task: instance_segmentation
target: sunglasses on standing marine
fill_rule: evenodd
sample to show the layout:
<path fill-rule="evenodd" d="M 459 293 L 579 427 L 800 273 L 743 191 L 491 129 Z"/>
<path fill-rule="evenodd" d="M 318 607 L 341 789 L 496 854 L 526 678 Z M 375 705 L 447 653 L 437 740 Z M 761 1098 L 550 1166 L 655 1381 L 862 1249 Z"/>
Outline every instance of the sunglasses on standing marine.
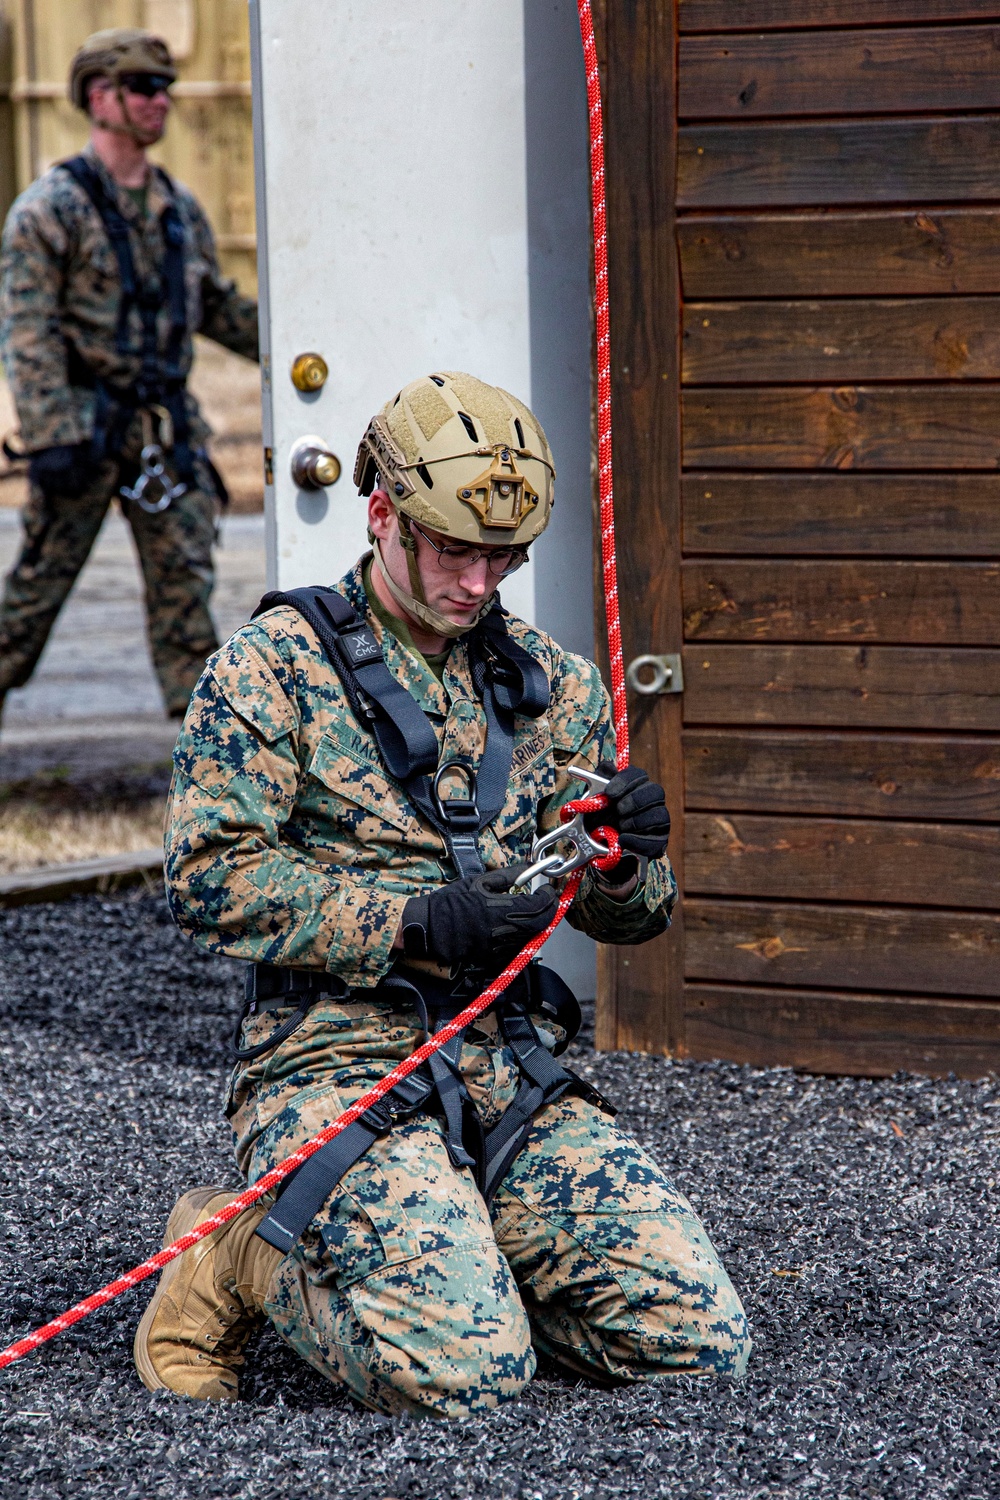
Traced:
<path fill-rule="evenodd" d="M 152 73 L 124 73 L 119 75 L 119 82 L 128 91 L 151 99 L 161 92 L 168 92 L 173 81 L 169 76 Z"/>

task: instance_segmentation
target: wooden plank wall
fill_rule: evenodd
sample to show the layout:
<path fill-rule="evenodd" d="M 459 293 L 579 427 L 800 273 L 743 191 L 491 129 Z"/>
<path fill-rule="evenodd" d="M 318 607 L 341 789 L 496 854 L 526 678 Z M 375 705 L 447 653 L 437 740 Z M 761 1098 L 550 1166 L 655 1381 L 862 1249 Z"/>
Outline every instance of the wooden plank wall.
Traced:
<path fill-rule="evenodd" d="M 1000 179 L 1000 3 L 971 0 L 678 0 L 676 237 L 681 281 L 682 480 L 686 872 L 683 1047 L 691 1055 L 873 1074 L 904 1068 L 974 1074 L 1000 1067 Z"/>

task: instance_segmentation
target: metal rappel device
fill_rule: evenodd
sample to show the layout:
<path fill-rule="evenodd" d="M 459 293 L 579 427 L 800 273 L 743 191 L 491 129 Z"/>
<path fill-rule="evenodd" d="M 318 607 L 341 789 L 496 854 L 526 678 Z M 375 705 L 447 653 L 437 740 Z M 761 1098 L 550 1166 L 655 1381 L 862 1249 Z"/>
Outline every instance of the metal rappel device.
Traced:
<path fill-rule="evenodd" d="M 143 444 L 140 455 L 140 472 L 133 486 L 122 485 L 119 492 L 122 497 L 137 504 L 147 513 L 156 514 L 166 510 L 171 503 L 187 492 L 187 484 L 180 481 L 173 483 L 166 471 L 165 452 L 173 447 L 173 424 L 170 414 L 164 406 L 152 405 L 141 410 Z M 154 435 L 154 416 L 157 424 Z"/>
<path fill-rule="evenodd" d="M 592 859 L 605 857 L 610 853 L 609 847 L 593 837 L 584 825 L 584 813 L 577 813 L 572 819 L 546 834 L 536 837 L 531 850 L 531 864 L 518 881 L 519 887 L 561 878 L 590 863 Z M 567 769 L 575 778 L 585 783 L 593 796 L 603 795 L 611 779 L 589 769 L 570 765 Z"/>

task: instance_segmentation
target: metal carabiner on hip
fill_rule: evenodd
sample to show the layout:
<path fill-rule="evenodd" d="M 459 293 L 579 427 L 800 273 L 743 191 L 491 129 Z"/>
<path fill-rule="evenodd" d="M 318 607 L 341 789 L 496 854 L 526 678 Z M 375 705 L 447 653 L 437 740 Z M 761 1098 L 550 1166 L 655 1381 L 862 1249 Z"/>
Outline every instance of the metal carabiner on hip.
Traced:
<path fill-rule="evenodd" d="M 182 482 L 172 483 L 166 474 L 165 451 L 173 447 L 173 425 L 169 412 L 162 406 L 154 405 L 141 410 L 143 441 L 140 457 L 140 474 L 133 486 L 122 485 L 119 492 L 122 497 L 135 503 L 148 513 L 157 514 L 167 509 L 171 503 L 186 492 L 188 486 Z M 155 415 L 157 430 L 154 438 L 153 421 Z"/>

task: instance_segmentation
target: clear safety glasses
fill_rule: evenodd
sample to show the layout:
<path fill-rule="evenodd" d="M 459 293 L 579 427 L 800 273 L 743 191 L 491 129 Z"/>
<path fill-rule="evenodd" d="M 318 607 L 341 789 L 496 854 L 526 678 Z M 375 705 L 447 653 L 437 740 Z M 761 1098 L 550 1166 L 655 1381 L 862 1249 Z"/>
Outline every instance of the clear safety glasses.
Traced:
<path fill-rule="evenodd" d="M 490 572 L 497 576 L 507 576 L 516 571 L 528 561 L 527 547 L 519 547 L 483 549 L 463 544 L 439 544 L 411 519 L 408 525 L 437 553 L 440 566 L 450 572 L 459 572 L 475 564 L 483 557 L 487 560 Z"/>

